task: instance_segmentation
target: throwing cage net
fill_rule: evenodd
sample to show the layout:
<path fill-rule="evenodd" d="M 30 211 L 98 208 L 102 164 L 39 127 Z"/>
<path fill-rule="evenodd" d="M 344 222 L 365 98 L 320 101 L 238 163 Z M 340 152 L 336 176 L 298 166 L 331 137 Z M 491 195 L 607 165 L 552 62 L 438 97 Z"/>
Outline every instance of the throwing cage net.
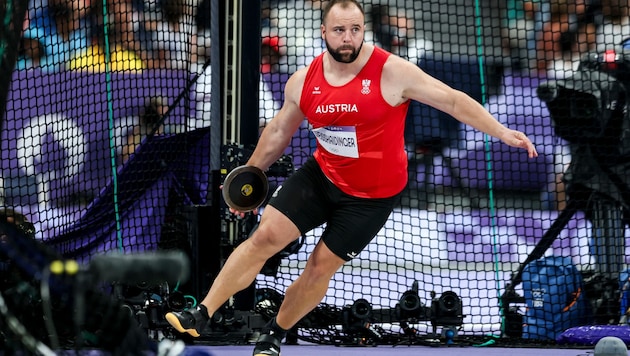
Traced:
<path fill-rule="evenodd" d="M 431 75 L 476 99 L 503 124 L 528 134 L 540 154 L 536 159 L 421 103 L 411 102 L 405 130 L 409 183 L 387 223 L 367 248 L 335 274 L 323 302 L 292 329 L 289 340 L 351 345 L 428 343 L 432 345 L 497 343 L 594 344 L 592 336 L 579 327 L 592 326 L 622 334 L 628 308 L 626 257 L 628 191 L 626 168 L 628 154 L 627 81 L 630 50 L 624 48 L 630 6 L 602 0 L 574 6 L 560 1 L 383 1 L 362 1 L 366 22 L 365 40 L 413 62 Z M 111 0 L 15 0 L 0 6 L 3 27 L 0 50 L 2 121 L 0 196 L 4 209 L 21 213 L 33 224 L 35 243 L 18 249 L 7 243 L 2 257 L 9 261 L 50 251 L 35 267 L 17 264 L 25 283 L 38 282 L 54 260 L 75 261 L 86 270 L 97 255 L 181 251 L 192 261 L 190 279 L 146 283 L 135 278 L 105 283 L 104 294 L 115 297 L 109 304 L 126 308 L 149 339 L 176 338 L 161 316 L 167 311 L 194 307 L 230 253 L 255 227 L 259 216 L 251 214 L 242 219 L 229 215 L 218 189 L 226 173 L 247 160 L 260 132 L 281 108 L 287 78 L 326 50 L 320 30 L 323 1 Z M 241 343 L 251 341 L 264 322 L 276 314 L 286 289 L 298 276 L 321 234 L 322 227 L 309 232 L 268 261 L 253 285 L 233 298 L 219 311 L 200 340 Z M 304 163 L 317 144 L 306 122 L 298 130 L 282 158 L 267 172 L 272 190 Z M 57 284 L 59 296 L 80 284 L 72 277 Z M 8 341 L 16 331 L 2 322 L 2 334 Z M 42 333 L 32 337 L 50 347 L 51 339 Z M 68 330 L 73 343 L 85 325 Z"/>

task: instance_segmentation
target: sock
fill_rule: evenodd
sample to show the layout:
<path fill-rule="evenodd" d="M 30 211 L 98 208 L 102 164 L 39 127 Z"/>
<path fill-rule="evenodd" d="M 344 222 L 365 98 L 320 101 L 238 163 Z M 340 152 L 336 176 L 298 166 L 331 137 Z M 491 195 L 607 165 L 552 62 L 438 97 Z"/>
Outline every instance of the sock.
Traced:
<path fill-rule="evenodd" d="M 266 325 L 270 335 L 281 341 L 283 340 L 287 333 L 287 330 L 284 329 L 279 326 L 276 321 L 275 317 L 269 321 Z"/>

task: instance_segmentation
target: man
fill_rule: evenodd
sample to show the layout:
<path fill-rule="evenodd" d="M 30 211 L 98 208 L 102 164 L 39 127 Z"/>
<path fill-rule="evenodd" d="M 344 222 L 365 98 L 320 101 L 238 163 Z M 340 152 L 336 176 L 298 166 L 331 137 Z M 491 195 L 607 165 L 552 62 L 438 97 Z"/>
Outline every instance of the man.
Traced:
<path fill-rule="evenodd" d="M 433 106 L 482 131 L 501 139 L 508 145 L 526 149 L 530 158 L 538 155 L 531 142 L 523 133 L 506 128 L 493 118 L 481 105 L 465 94 L 452 89 L 421 71 L 417 65 L 364 42 L 364 14 L 361 6 L 354 0 L 330 0 L 324 10 L 321 32 L 328 50 L 303 69 L 297 71 L 287 82 L 283 107 L 263 131 L 258 144 L 247 164 L 265 170 L 281 156 L 304 117 L 308 118 L 318 142 L 314 155 L 275 191 L 263 214 L 258 229 L 231 254 L 198 308 L 178 313 L 168 313 L 165 318 L 178 331 L 198 336 L 212 314 L 220 308 L 228 298 L 250 285 L 268 258 L 311 229 L 326 223 L 325 231 L 311 255 L 303 272 L 286 291 L 283 302 L 276 317 L 263 329 L 254 350 L 254 355 L 279 355 L 280 343 L 287 330 L 319 304 L 327 291 L 330 279 L 343 264 L 357 256 L 382 227 L 389 216 L 407 182 L 407 161 L 403 135 L 406 113 L 410 98 Z"/>

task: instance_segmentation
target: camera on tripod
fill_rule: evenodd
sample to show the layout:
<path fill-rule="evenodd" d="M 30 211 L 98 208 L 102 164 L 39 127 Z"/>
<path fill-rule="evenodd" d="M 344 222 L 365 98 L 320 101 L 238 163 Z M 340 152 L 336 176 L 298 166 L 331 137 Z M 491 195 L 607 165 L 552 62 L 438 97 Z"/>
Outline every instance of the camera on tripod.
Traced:
<path fill-rule="evenodd" d="M 366 343 L 370 344 L 382 337 L 381 333 L 373 324 L 373 307 L 366 299 L 360 298 L 355 301 L 352 305 L 345 306 L 342 311 L 342 330 L 352 338 L 354 338 L 360 343 Z"/>
<path fill-rule="evenodd" d="M 463 315 L 461 298 L 453 291 L 444 291 L 439 298 L 435 298 L 435 295 L 432 296 L 431 313 L 431 322 L 435 330 L 437 326 L 455 327 L 463 325 L 463 321 L 464 315 Z"/>
<path fill-rule="evenodd" d="M 593 275 L 585 279 L 585 291 L 595 310 L 595 322 L 602 324 L 608 324 L 618 319 L 618 293 L 610 287 L 618 284 L 619 273 L 625 264 L 625 227 L 628 223 L 627 218 L 630 207 L 630 181 L 628 173 L 630 166 L 630 113 L 628 109 L 630 80 L 630 38 L 617 48 L 585 55 L 581 60 L 578 70 L 571 76 L 564 79 L 549 81 L 540 85 L 537 91 L 538 96 L 546 103 L 553 122 L 556 134 L 567 141 L 571 150 L 571 162 L 563 176 L 569 201 L 576 209 L 583 210 L 593 226 L 591 250 L 596 261 Z"/>

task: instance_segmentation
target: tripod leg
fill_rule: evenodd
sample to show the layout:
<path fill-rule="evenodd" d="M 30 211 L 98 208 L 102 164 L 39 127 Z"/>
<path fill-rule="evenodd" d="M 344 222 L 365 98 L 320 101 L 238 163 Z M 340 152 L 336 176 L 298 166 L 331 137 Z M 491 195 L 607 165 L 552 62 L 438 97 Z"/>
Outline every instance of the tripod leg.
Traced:
<path fill-rule="evenodd" d="M 616 278 L 624 266 L 625 246 L 625 226 L 623 222 L 623 210 L 620 204 L 614 201 L 603 199 L 596 199 L 593 203 L 591 208 L 592 212 L 592 241 L 596 263 L 596 272 L 607 278 L 611 279 Z"/>
<path fill-rule="evenodd" d="M 570 199 L 567 205 L 543 236 L 524 262 L 521 263 L 517 271 L 513 276 L 504 293 L 501 297 L 500 304 L 501 313 L 504 317 L 503 332 L 507 335 L 520 335 L 521 331 L 522 317 L 511 310 L 511 303 L 525 303 L 524 297 L 518 295 L 515 291 L 515 287 L 522 282 L 522 274 L 524 269 L 529 263 L 542 257 L 546 251 L 564 228 L 571 218 L 577 212 L 578 203 Z"/>
<path fill-rule="evenodd" d="M 524 262 L 520 264 L 519 268 L 512 278 L 510 285 L 511 290 L 522 281 L 522 273 L 524 268 L 531 262 L 542 257 L 546 251 L 564 228 L 571 218 L 577 211 L 578 202 L 569 200 L 569 202 L 564 210 L 560 214 L 532 251 Z"/>

